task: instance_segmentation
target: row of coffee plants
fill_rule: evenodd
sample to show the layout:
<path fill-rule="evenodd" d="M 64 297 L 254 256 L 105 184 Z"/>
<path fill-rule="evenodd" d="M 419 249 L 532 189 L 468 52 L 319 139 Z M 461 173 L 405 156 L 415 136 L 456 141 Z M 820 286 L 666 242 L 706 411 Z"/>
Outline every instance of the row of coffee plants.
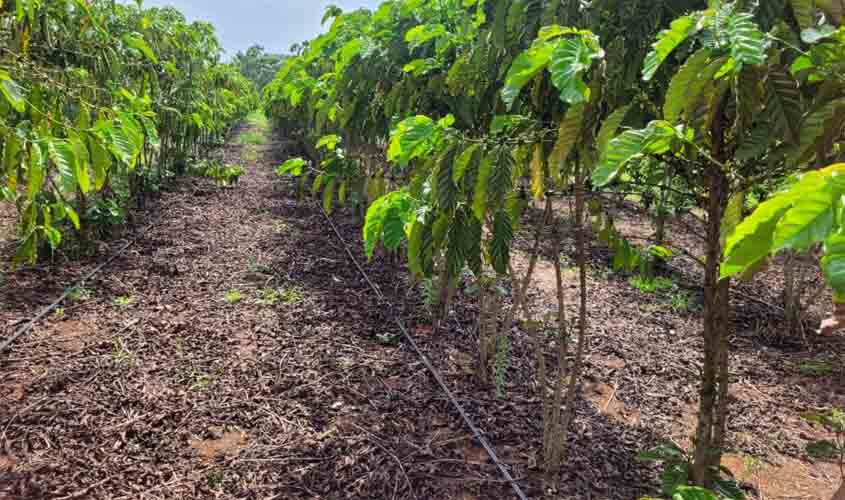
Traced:
<path fill-rule="evenodd" d="M 566 462 L 566 438 L 573 417 L 576 388 L 589 335 L 587 271 L 590 219 L 601 220 L 602 240 L 625 254 L 619 267 L 634 268 L 648 256 L 671 257 L 664 245 L 666 212 L 692 208 L 701 213 L 706 233 L 702 266 L 704 356 L 695 447 L 664 494 L 703 499 L 705 486 L 731 498 L 741 495 L 719 468 L 726 441 L 729 370 L 729 299 L 732 276 L 751 273 L 776 252 L 806 252 L 825 242 L 824 274 L 837 292 L 845 285 L 839 229 L 842 216 L 839 165 L 818 170 L 842 156 L 845 32 L 841 26 L 844 7 L 840 0 L 705 1 L 701 0 L 593 0 L 392 0 L 372 12 L 326 10 L 327 32 L 302 45 L 301 54 L 286 60 L 274 82 L 265 89 L 265 108 L 278 127 L 299 140 L 305 155 L 282 164 L 278 173 L 297 176 L 321 197 L 327 212 L 339 201 L 367 208 L 363 234 L 368 255 L 380 244 L 390 250 L 406 248 L 410 273 L 436 282 L 441 310 L 446 311 L 459 277 L 469 268 L 480 289 L 479 374 L 483 380 L 518 318 L 536 345 L 539 396 L 544 403 L 543 460 L 550 480 Z M 560 251 L 562 235 L 574 236 L 579 279 L 576 322 L 567 321 L 559 252 L 554 252 L 558 306 L 555 367 L 546 366 L 547 336 L 537 322 L 525 296 L 544 240 Z M 637 250 L 612 228 L 611 203 L 624 191 L 657 201 L 657 234 L 650 247 Z M 525 222 L 532 197 L 546 207 L 536 229 L 526 271 L 517 273 L 511 262 L 514 232 Z M 511 300 L 501 315 L 501 301 L 490 281 L 510 280 Z M 749 198 L 770 197 L 744 223 Z"/>
<path fill-rule="evenodd" d="M 183 172 L 189 159 L 200 154 L 203 149 L 220 142 L 232 125 L 257 104 L 254 88 L 234 67 L 220 63 L 221 51 L 212 26 L 201 22 L 189 23 L 175 8 L 142 8 L 140 3 L 124 4 L 110 0 L 15 0 L 0 2 L 0 170 L 0 202 L 14 203 L 18 214 L 16 264 L 30 262 L 57 249 L 70 236 L 85 242 L 105 219 L 102 214 L 119 212 L 132 202 L 143 206 L 145 193 L 160 188 L 175 173 Z"/>

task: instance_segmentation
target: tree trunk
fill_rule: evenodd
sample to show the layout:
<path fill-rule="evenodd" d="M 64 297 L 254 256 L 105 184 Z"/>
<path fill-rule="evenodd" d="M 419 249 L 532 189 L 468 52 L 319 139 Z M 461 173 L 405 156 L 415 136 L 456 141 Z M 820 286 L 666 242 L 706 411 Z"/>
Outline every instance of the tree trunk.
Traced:
<path fill-rule="evenodd" d="M 693 482 L 699 486 L 710 487 L 718 472 L 721 461 L 726 429 L 729 377 L 729 354 L 728 333 L 730 280 L 720 280 L 720 267 L 722 255 L 721 238 L 722 221 L 729 197 L 729 182 L 722 165 L 724 161 L 724 123 L 723 108 L 726 100 L 724 95 L 717 105 L 711 130 L 713 144 L 711 161 L 707 168 L 705 179 L 708 185 L 707 232 L 705 263 L 703 328 L 704 356 L 701 382 L 698 420 L 694 444 L 695 448 L 691 473 Z"/>

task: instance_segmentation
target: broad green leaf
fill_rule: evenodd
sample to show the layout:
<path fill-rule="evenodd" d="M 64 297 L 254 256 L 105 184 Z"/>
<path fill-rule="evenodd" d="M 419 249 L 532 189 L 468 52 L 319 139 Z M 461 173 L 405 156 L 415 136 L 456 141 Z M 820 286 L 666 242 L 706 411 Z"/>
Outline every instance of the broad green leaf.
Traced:
<path fill-rule="evenodd" d="M 644 63 L 643 74 L 643 79 L 647 81 L 651 80 L 659 68 L 667 58 L 675 49 L 692 35 L 698 32 L 701 28 L 701 14 L 692 14 L 675 19 L 671 24 L 670 29 L 661 31 L 646 58 Z"/>
<path fill-rule="evenodd" d="M 739 13 L 729 17 L 726 32 L 730 43 L 732 60 L 738 62 L 736 72 L 742 69 L 742 65 L 763 65 L 766 61 L 766 53 L 768 46 L 765 36 L 755 24 L 753 15 L 748 13 Z"/>
<path fill-rule="evenodd" d="M 823 274 L 828 285 L 835 291 L 839 293 L 845 292 L 845 235 L 839 232 L 829 235 L 825 242 L 824 249 L 825 254 L 821 261 L 821 266 Z"/>
<path fill-rule="evenodd" d="M 613 181 L 621 172 L 622 168 L 629 162 L 635 158 L 642 156 L 644 147 L 648 138 L 647 130 L 627 130 L 615 138 L 610 141 L 599 164 L 592 173 L 592 182 L 597 187 L 601 187 L 606 185 Z"/>
<path fill-rule="evenodd" d="M 91 162 L 94 173 L 94 186 L 97 191 L 101 190 L 105 184 L 112 164 L 112 157 L 102 143 L 100 137 L 90 133 L 88 143 L 91 156 Z"/>
<path fill-rule="evenodd" d="M 6 71 L 0 70 L 0 92 L 12 108 L 16 111 L 20 113 L 24 112 L 26 108 L 26 102 L 24 96 L 24 89 L 17 83 L 16 83 Z"/>
<path fill-rule="evenodd" d="M 555 183 L 560 184 L 562 180 L 561 175 L 562 167 L 576 143 L 579 141 L 583 125 L 583 116 L 585 109 L 585 104 L 576 104 L 570 106 L 559 126 L 557 139 L 548 160 L 549 170 L 551 177 Z"/>
<path fill-rule="evenodd" d="M 482 153 L 479 143 L 475 143 L 466 148 L 457 158 L 452 172 L 453 176 L 453 181 L 457 184 L 461 182 L 469 166 L 478 162 Z"/>
<path fill-rule="evenodd" d="M 804 190 L 800 197 L 796 198 L 793 206 L 785 214 L 776 227 L 772 245 L 774 251 L 785 249 L 806 250 L 814 244 L 824 241 L 834 224 L 834 196 L 830 189 L 821 186 L 816 190 Z"/>
<path fill-rule="evenodd" d="M 796 81 L 786 72 L 779 68 L 770 68 L 767 83 L 768 96 L 767 105 L 767 113 L 774 132 L 782 134 L 788 142 L 796 144 L 800 142 L 800 133 L 799 126 L 801 122 L 801 95 Z"/>
<path fill-rule="evenodd" d="M 493 168 L 494 154 L 487 154 L 482 159 L 479 166 L 479 170 L 474 191 L 473 204 L 473 213 L 479 221 L 484 222 L 487 210 L 488 185 Z"/>
<path fill-rule="evenodd" d="M 590 90 L 582 77 L 590 68 L 594 60 L 604 57 L 604 52 L 598 47 L 587 43 L 585 36 L 561 39 L 555 46 L 549 61 L 549 69 L 553 83 L 560 92 L 560 98 L 564 103 L 573 104 L 589 101 L 590 97 Z"/>
<path fill-rule="evenodd" d="M 332 177 L 327 183 L 323 191 L 323 209 L 327 214 L 331 214 L 333 209 L 333 202 L 335 193 L 336 181 L 336 177 Z"/>
<path fill-rule="evenodd" d="M 68 141 L 52 139 L 47 143 L 49 156 L 51 160 L 56 167 L 61 177 L 66 184 L 68 181 L 79 182 L 76 175 L 77 169 L 77 160 L 76 155 L 72 146 Z"/>
<path fill-rule="evenodd" d="M 410 160 L 427 152 L 435 135 L 435 123 L 430 117 L 419 115 L 402 120 L 391 132 L 391 139 L 388 151 L 388 159 L 393 162 L 397 162 L 402 166 L 407 166 Z"/>
<path fill-rule="evenodd" d="M 334 133 L 330 135 L 326 135 L 320 138 L 316 145 L 316 149 L 326 148 L 328 151 L 332 151 L 336 149 L 337 145 L 340 141 L 340 137 Z"/>
<path fill-rule="evenodd" d="M 794 195 L 787 193 L 781 193 L 760 204 L 749 217 L 743 220 L 726 240 L 724 251 L 725 256 L 721 266 L 720 275 L 722 279 L 741 274 L 768 256 L 773 252 L 773 246 L 774 232 L 780 220 L 792 204 Z"/>
<path fill-rule="evenodd" d="M 287 174 L 296 177 L 302 175 L 303 169 L 306 165 L 306 161 L 301 158 L 291 158 L 283 163 L 283 164 L 276 168 L 276 175 L 282 176 Z"/>
<path fill-rule="evenodd" d="M 518 55 L 510 67 L 505 79 L 505 84 L 501 92 L 502 100 L 510 110 L 516 98 L 519 94 L 522 88 L 538 74 L 549 64 L 555 45 L 552 43 L 544 43 L 533 46 L 527 50 Z"/>
<path fill-rule="evenodd" d="M 408 44 L 408 48 L 412 50 L 430 41 L 447 35 L 448 33 L 445 27 L 441 24 L 422 24 L 408 30 L 405 35 L 405 40 Z"/>
<path fill-rule="evenodd" d="M 30 149 L 30 157 L 29 166 L 27 174 L 28 179 L 27 196 L 29 200 L 33 200 L 37 194 L 41 191 L 46 175 L 46 167 L 40 145 L 37 143 L 33 143 Z"/>
<path fill-rule="evenodd" d="M 670 122 L 675 122 L 680 116 L 685 106 L 690 100 L 689 94 L 691 86 L 696 79 L 703 77 L 702 73 L 709 65 L 711 53 L 709 49 L 700 49 L 691 56 L 686 61 L 672 78 L 669 85 L 666 95 L 663 109 L 664 113 L 664 119 Z"/>
<path fill-rule="evenodd" d="M 158 58 L 152 49 L 140 34 L 126 33 L 122 39 L 126 45 L 141 52 L 147 59 L 156 64 L 160 63 L 159 62 Z"/>
<path fill-rule="evenodd" d="M 489 251 L 491 259 L 491 266 L 500 274 L 507 274 L 510 260 L 510 247 L 513 236 L 513 229 L 512 222 L 508 213 L 503 210 L 499 210 L 494 216 L 492 236 L 489 245 Z"/>
<path fill-rule="evenodd" d="M 618 130 L 628 113 L 632 105 L 625 105 L 612 112 L 604 121 L 597 136 L 596 143 L 597 150 L 600 155 L 604 154 L 609 143 L 616 134 Z"/>

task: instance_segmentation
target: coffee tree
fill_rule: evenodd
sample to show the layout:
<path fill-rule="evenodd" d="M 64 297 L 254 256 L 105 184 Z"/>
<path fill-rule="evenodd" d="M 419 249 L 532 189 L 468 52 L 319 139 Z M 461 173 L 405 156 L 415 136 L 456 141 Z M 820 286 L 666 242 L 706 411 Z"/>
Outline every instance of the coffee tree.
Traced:
<path fill-rule="evenodd" d="M 120 193 L 143 204 L 145 192 L 161 184 L 172 167 L 183 168 L 187 157 L 216 141 L 255 104 L 248 83 L 237 71 L 219 63 L 220 49 L 211 26 L 203 23 L 188 24 L 176 9 L 149 9 L 102 0 L 63 0 L 57 1 L 17 0 L 4 3 L 0 21 L 3 52 L 0 56 L 0 142 L 2 146 L 0 196 L 17 206 L 19 243 L 15 258 L 16 263 L 33 262 L 40 254 L 57 248 L 72 226 L 84 241 L 90 228 L 87 222 L 101 201 L 121 198 Z"/>

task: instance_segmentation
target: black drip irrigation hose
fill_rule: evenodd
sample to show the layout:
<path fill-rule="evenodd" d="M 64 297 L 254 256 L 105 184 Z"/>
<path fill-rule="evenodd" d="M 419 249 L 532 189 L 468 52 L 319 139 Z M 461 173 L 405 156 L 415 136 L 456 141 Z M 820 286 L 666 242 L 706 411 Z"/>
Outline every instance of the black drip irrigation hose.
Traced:
<path fill-rule="evenodd" d="M 77 287 L 81 286 L 124 253 L 127 249 L 133 245 L 155 225 L 155 223 L 149 225 L 122 246 L 106 260 L 101 263 L 78 280 L 71 286 L 65 289 L 64 293 L 53 302 L 44 308 L 34 317 L 28 322 L 17 330 L 0 344 L 0 354 L 10 347 L 16 340 L 33 329 L 37 323 L 43 319 L 48 314 L 59 306 Z"/>
<path fill-rule="evenodd" d="M 417 344 L 399 319 L 394 315 L 392 319 L 399 328 L 403 336 L 419 357 L 432 375 L 453 406 L 458 412 L 462 419 L 472 432 L 474 438 L 479 441 L 505 480 L 509 483 L 517 497 L 521 500 L 529 500 L 522 489 L 498 457 L 494 450 L 480 430 L 474 423 L 446 384 L 442 376 L 433 365 L 427 355 L 421 351 Z M 352 252 L 328 214 L 320 207 L 315 204 L 324 217 L 343 246 L 348 256 L 364 279 L 388 311 L 393 311 L 393 306 L 386 299 L 378 287 L 369 277 Z"/>

